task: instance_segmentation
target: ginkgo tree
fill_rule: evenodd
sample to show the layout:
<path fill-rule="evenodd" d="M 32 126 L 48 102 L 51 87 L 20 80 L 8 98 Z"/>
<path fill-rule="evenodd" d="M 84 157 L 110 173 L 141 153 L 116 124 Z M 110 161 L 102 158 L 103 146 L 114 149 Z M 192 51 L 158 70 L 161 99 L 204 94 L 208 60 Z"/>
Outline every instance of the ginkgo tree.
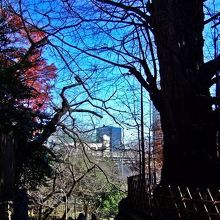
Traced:
<path fill-rule="evenodd" d="M 112 67 L 108 74 L 117 76 L 119 71 L 125 76 L 133 76 L 149 94 L 152 101 L 160 115 L 163 134 L 163 166 L 161 178 L 161 183 L 165 185 L 170 184 L 197 185 L 219 185 L 220 179 L 218 175 L 219 169 L 219 83 L 220 58 L 218 49 L 219 43 L 219 1 L 189 0 L 151 0 L 147 1 L 137 0 L 92 0 L 85 3 L 76 1 L 63 1 L 75 29 L 72 35 L 65 38 L 55 36 L 62 44 L 67 46 L 81 57 L 86 56 L 100 61 L 99 65 L 101 70 L 105 68 L 106 72 Z M 211 91 L 218 84 L 215 94 Z M 214 36 L 214 40 L 209 36 Z"/>

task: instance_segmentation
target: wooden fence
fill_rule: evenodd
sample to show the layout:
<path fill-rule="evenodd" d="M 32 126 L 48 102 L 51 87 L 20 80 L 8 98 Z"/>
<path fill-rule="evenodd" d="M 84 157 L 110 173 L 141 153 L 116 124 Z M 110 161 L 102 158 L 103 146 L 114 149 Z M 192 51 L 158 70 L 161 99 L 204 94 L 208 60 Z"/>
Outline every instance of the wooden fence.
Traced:
<path fill-rule="evenodd" d="M 203 188 L 176 186 L 146 186 L 144 190 L 142 190 L 139 176 L 128 177 L 128 205 L 132 208 L 134 212 L 141 214 L 145 216 L 151 216 L 159 220 L 167 219 L 172 220 L 172 219 L 191 220 L 216 220 L 220 219 L 220 189 Z"/>

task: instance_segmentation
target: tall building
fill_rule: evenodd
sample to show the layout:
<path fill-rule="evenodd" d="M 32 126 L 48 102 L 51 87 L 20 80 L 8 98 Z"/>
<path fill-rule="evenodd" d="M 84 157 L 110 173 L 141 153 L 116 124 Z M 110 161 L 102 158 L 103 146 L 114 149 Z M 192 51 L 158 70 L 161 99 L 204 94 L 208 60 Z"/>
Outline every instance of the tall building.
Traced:
<path fill-rule="evenodd" d="M 123 147 L 121 138 L 121 128 L 117 127 L 109 126 L 102 126 L 104 127 L 97 128 L 96 131 L 96 136 L 97 142 L 99 142 L 103 143 L 103 148 L 107 150 L 114 151 L 120 150 L 124 149 L 124 145 Z"/>

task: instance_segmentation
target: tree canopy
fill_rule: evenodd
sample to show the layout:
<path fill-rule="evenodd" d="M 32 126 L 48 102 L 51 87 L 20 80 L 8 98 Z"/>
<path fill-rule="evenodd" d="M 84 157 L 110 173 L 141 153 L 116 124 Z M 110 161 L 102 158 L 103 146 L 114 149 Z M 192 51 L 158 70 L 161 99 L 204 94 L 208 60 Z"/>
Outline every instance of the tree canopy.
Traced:
<path fill-rule="evenodd" d="M 28 144 L 37 134 L 42 127 L 42 119 L 47 117 L 43 110 L 46 108 L 50 95 L 51 82 L 56 75 L 56 67 L 52 64 L 48 64 L 45 58 L 43 58 L 43 42 L 45 36 L 42 32 L 38 30 L 32 25 L 28 24 L 14 12 L 8 9 L 1 8 L 0 12 L 1 16 L 1 31 L 0 46 L 1 44 L 0 58 L 1 62 L 0 67 L 0 82 L 1 86 L 0 93 L 0 118 L 1 132 L 7 134 L 12 133 L 17 144 L 14 148 L 15 159 L 14 164 L 16 164 L 15 177 L 16 184 L 26 186 L 34 186 L 40 183 L 45 177 L 49 175 L 49 168 L 45 158 L 48 153 L 45 148 L 32 149 L 31 153 Z"/>

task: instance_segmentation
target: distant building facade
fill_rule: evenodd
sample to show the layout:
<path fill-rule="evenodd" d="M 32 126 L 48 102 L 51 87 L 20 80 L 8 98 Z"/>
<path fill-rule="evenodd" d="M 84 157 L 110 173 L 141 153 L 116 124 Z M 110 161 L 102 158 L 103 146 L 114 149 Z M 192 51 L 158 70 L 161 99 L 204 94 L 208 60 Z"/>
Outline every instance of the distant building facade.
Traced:
<path fill-rule="evenodd" d="M 122 145 L 122 129 L 118 127 L 108 126 L 102 126 L 104 127 L 97 128 L 96 131 L 96 141 L 99 143 L 103 143 L 103 150 L 108 150 L 112 152 L 115 151 L 122 150 L 124 149 L 124 145 Z"/>

